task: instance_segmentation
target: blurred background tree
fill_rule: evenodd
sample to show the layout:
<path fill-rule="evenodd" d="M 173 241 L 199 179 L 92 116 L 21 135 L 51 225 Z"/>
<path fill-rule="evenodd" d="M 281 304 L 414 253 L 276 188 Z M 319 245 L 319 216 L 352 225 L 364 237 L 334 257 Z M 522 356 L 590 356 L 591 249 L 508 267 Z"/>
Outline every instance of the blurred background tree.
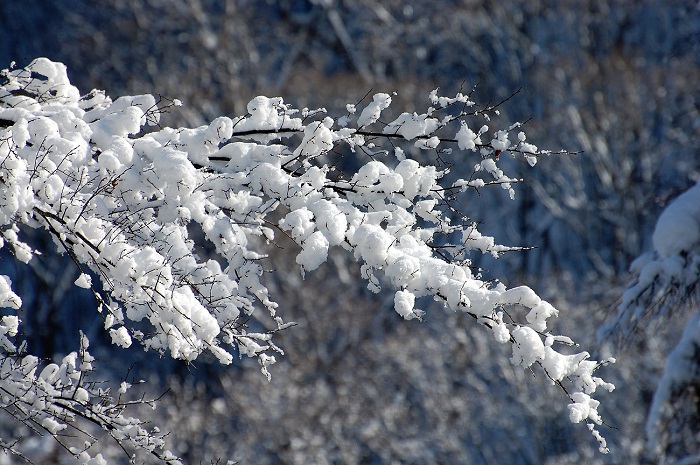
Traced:
<path fill-rule="evenodd" d="M 409 1 L 332 0 L 228 1 L 202 0 L 40 0 L 27 2 L 0 2 L 0 63 L 4 68 L 14 59 L 21 67 L 39 55 L 67 64 L 72 82 L 85 93 L 94 87 L 113 95 L 159 93 L 186 103 L 164 121 L 169 125 L 198 125 L 219 115 L 243 115 L 246 102 L 255 95 L 281 95 L 298 106 L 333 108 L 363 97 L 369 91 L 396 91 L 400 107 L 421 106 L 429 91 L 439 86 L 447 93 L 476 85 L 480 100 L 499 101 L 521 87 L 523 91 L 502 109 L 504 119 L 526 121 L 529 137 L 543 147 L 585 151 L 580 156 L 545 159 L 537 171 L 516 167 L 526 178 L 513 203 L 497 189 L 484 191 L 478 210 L 483 230 L 506 244 L 536 246 L 535 250 L 480 263 L 486 270 L 526 284 L 570 314 L 569 334 L 591 347 L 597 326 L 613 311 L 626 281 L 628 264 L 650 244 L 654 223 L 664 205 L 694 182 L 700 165 L 700 5 L 689 0 L 539 2 L 471 0 Z M 360 290 L 358 273 L 340 257 L 309 276 L 303 288 L 295 271 L 273 283 L 288 316 L 304 328 L 283 333 L 289 356 L 275 367 L 271 384 L 255 370 L 224 370 L 204 364 L 189 368 L 170 362 L 153 371 L 147 355 L 135 370 L 171 388 L 170 407 L 155 412 L 169 418 L 179 455 L 191 459 L 230 457 L 245 463 L 468 463 L 477 464 L 654 463 L 657 459 L 645 450 L 644 422 L 666 355 L 683 328 L 683 315 L 658 327 L 655 334 L 623 346 L 613 370 L 618 388 L 608 405 L 610 456 L 597 456 L 596 443 L 574 433 L 562 413 L 552 409 L 550 419 L 538 418 L 538 406 L 548 405 L 551 392 L 547 383 L 500 383 L 531 375 L 509 365 L 495 366 L 479 349 L 493 342 L 454 315 L 421 324 L 399 324 L 389 296 Z M 30 344 L 38 344 L 47 356 L 71 351 L 65 341 L 77 332 L 77 311 L 93 311 L 80 300 L 90 298 L 54 277 L 67 265 L 47 259 L 34 265 L 33 273 L 7 269 L 11 260 L 0 265 L 35 300 L 26 302 Z M 291 251 L 279 250 L 268 266 L 280 270 Z M 518 399 L 519 411 L 499 409 L 499 398 Z M 473 159 L 451 168 L 471 170 Z M 119 352 L 108 352 L 118 371 Z M 34 444 L 51 455 L 53 445 Z"/>

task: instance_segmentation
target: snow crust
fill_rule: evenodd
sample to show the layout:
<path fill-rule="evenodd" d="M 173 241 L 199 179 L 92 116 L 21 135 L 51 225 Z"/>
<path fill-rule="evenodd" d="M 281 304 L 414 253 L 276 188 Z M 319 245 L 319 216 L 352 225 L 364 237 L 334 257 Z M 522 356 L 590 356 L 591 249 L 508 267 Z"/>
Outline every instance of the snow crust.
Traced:
<path fill-rule="evenodd" d="M 700 240 L 700 181 L 692 187 L 672 201 L 659 217 L 653 235 L 653 246 L 661 258 L 666 258 L 688 252 L 698 247 Z"/>

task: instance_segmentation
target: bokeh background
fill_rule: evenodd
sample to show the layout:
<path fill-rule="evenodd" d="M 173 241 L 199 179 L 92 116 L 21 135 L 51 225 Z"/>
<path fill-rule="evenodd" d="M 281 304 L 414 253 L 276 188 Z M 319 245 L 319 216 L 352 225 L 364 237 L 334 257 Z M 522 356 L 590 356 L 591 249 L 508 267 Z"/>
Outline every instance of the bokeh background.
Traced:
<path fill-rule="evenodd" d="M 541 375 L 510 366 L 508 353 L 466 317 L 431 308 L 426 322 L 403 322 L 393 310 L 391 294 L 370 294 L 360 280 L 357 268 L 342 252 L 303 281 L 294 263 L 292 247 L 277 249 L 266 268 L 278 270 L 267 279 L 288 319 L 299 322 L 279 339 L 287 354 L 274 368 L 271 383 L 247 359 L 225 369 L 206 360 L 187 366 L 138 351 L 112 348 L 102 333 L 91 296 L 71 285 L 78 274 L 63 257 L 48 255 L 22 267 L 3 254 L 0 271 L 11 276 L 25 303 L 22 318 L 31 349 L 48 358 L 73 351 L 79 327 L 88 333 L 103 370 L 118 378 L 135 362 L 130 375 L 150 381 L 142 390 L 152 393 L 168 391 L 158 409 L 148 414 L 171 430 L 171 448 L 191 464 L 235 460 L 243 464 L 657 464 L 658 458 L 645 449 L 644 420 L 665 360 L 686 320 L 682 310 L 620 347 L 603 347 L 596 338 L 596 329 L 611 315 L 625 286 L 630 262 L 648 247 L 656 218 L 667 202 L 694 183 L 700 171 L 700 2 L 675 0 L 572 0 L 568 1 L 486 0 L 231 0 L 1 0 L 0 5 L 0 67 L 23 66 L 40 55 L 67 64 L 71 81 L 85 94 L 95 87 L 112 96 L 152 93 L 182 100 L 185 105 L 165 116 L 165 125 L 199 125 L 219 115 L 243 115 L 247 101 L 256 95 L 281 96 L 297 106 L 342 112 L 346 103 L 356 103 L 369 91 L 396 92 L 394 111 L 426 111 L 429 91 L 439 86 L 445 95 L 477 85 L 474 96 L 479 102 L 498 101 L 523 88 L 500 109 L 503 122 L 526 121 L 527 138 L 543 148 L 583 151 L 580 155 L 543 158 L 534 170 L 512 160 L 510 168 L 523 177 L 513 201 L 500 188 L 485 191 L 464 209 L 501 243 L 537 248 L 478 263 L 508 285 L 527 284 L 562 310 L 555 328 L 573 337 L 583 348 L 619 358 L 603 372 L 619 389 L 602 397 L 610 455 L 602 456 L 584 426 L 568 423 L 564 395 Z M 32 437 L 0 413 L 2 437 L 24 437 L 22 444 L 36 463 L 74 463 L 53 441 Z M 105 442 L 105 454 L 126 464 L 123 454 Z M 469 173 L 474 161 L 464 154 L 463 169 Z"/>

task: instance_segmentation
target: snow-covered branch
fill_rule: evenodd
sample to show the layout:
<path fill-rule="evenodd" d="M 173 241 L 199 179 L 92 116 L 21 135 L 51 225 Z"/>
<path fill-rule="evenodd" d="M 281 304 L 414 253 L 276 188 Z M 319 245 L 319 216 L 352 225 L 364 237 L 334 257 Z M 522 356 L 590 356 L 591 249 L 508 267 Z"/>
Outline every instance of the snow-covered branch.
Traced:
<path fill-rule="evenodd" d="M 174 455 L 165 449 L 165 434 L 157 428 L 147 429 L 147 422 L 127 415 L 130 407 L 142 404 L 154 404 L 156 400 L 140 399 L 132 402 L 122 397 L 132 385 L 123 381 L 116 396 L 109 389 L 90 379 L 94 360 L 88 351 L 89 343 L 86 336 L 81 334 L 79 351 L 70 353 L 58 363 L 42 363 L 37 357 L 16 351 L 0 356 L 0 409 L 38 435 L 50 435 L 65 449 L 84 463 L 95 465 L 104 463 L 99 453 L 93 457 L 92 449 L 99 439 L 90 429 L 105 432 L 123 449 L 129 458 L 135 448 L 148 452 L 166 464 L 175 465 L 180 463 Z M 0 445 L 3 450 L 29 462 L 10 445 Z M 11 333 L 16 331 L 16 321 L 12 321 L 13 326 Z M 3 317 L 4 323 L 10 317 Z M 75 438 L 83 439 L 82 443 Z"/>
<path fill-rule="evenodd" d="M 209 351 L 223 364 L 231 363 L 234 352 L 257 358 L 265 375 L 282 351 L 274 342 L 274 333 L 288 326 L 262 279 L 265 244 L 275 240 L 275 232 L 284 232 L 301 248 L 295 259 L 303 276 L 326 262 L 331 246 L 345 249 L 357 260 L 372 292 L 387 284 L 395 291 L 394 308 L 404 319 L 422 318 L 424 312 L 415 307 L 417 298 L 430 297 L 452 310 L 468 313 L 500 342 L 512 346 L 512 364 L 529 367 L 537 363 L 570 397 L 570 421 L 587 423 L 605 451 L 605 442 L 595 428 L 601 421 L 593 395 L 599 386 L 612 391 L 613 386 L 593 374 L 600 365 L 585 352 L 568 353 L 571 339 L 548 332 L 548 320 L 559 312 L 527 287 L 506 288 L 502 283 L 485 281 L 470 268 L 472 253 L 499 254 L 510 249 L 479 233 L 476 223 L 453 206 L 454 195 L 495 182 L 514 196 L 513 181 L 498 165 L 505 153 L 524 158 L 532 166 L 544 152 L 528 142 L 518 123 L 494 132 L 486 123 L 472 130 L 475 118 L 482 123 L 498 112 L 498 105 L 481 107 L 461 93 L 449 98 L 430 93 L 430 106 L 423 114 L 404 113 L 384 124 L 382 114 L 391 104 L 391 95 L 377 93 L 368 104 L 348 105 L 346 115 L 333 119 L 322 111 L 297 110 L 279 98 L 256 97 L 248 104 L 246 116 L 220 117 L 200 128 L 158 128 L 162 108 L 180 101 L 159 102 L 150 94 L 112 99 L 95 90 L 82 97 L 67 79 L 65 65 L 38 58 L 27 69 L 4 70 L 0 90 L 0 220 L 3 240 L 19 261 L 27 263 L 35 252 L 21 238 L 23 226 L 48 232 L 60 252 L 67 252 L 80 272 L 75 284 L 92 290 L 113 343 L 126 348 L 134 343 L 188 362 Z M 447 181 L 449 170 L 420 164 L 406 153 L 418 149 L 442 154 L 456 149 L 473 158 L 470 178 Z M 343 151 L 366 153 L 371 159 L 352 174 L 339 173 L 332 159 Z M 22 305 L 8 278 L 0 279 L 0 304 L 16 309 Z M 9 315 L 2 338 L 5 360 L 17 353 L 6 334 L 17 333 L 17 318 Z"/>

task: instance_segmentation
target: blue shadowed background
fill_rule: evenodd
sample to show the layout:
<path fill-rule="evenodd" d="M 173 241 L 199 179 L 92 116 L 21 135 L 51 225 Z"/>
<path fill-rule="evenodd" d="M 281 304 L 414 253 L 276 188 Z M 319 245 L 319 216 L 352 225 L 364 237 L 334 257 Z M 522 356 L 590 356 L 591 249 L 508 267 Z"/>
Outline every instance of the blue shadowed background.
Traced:
<path fill-rule="evenodd" d="M 70 0 L 61 1 L 0 1 L 0 68 L 26 65 L 39 55 L 67 64 L 70 81 L 85 93 L 97 87 L 112 97 L 148 93 L 181 99 L 185 104 L 164 117 L 165 125 L 199 125 L 220 115 L 245 114 L 247 102 L 256 95 L 280 96 L 299 107 L 341 109 L 370 92 L 397 92 L 393 109 L 407 111 L 426 109 L 429 91 L 439 86 L 444 96 L 476 87 L 473 98 L 482 103 L 499 101 L 523 89 L 500 108 L 503 122 L 524 121 L 529 140 L 543 148 L 582 151 L 579 155 L 542 158 L 534 170 L 514 159 L 512 169 L 526 180 L 516 186 L 515 201 L 499 188 L 487 189 L 468 208 L 483 230 L 502 244 L 537 247 L 492 260 L 475 257 L 486 275 L 498 276 L 509 285 L 527 284 L 565 312 L 559 327 L 585 347 L 596 347 L 595 330 L 613 311 L 625 286 L 631 261 L 649 247 L 655 221 L 667 202 L 693 184 L 700 174 L 700 4 L 695 1 L 636 1 L 414 0 L 249 0 Z M 341 253 L 301 281 L 292 247 L 271 251 L 268 282 L 288 320 L 300 323 L 280 338 L 287 355 L 273 368 L 270 383 L 246 359 L 226 368 L 206 359 L 189 366 L 132 349 L 127 353 L 108 344 L 91 294 L 72 285 L 78 274 L 66 257 L 47 255 L 23 266 L 1 250 L 0 273 L 10 275 L 24 304 L 21 316 L 31 349 L 45 357 L 69 353 L 79 328 L 88 334 L 103 369 L 122 376 L 136 359 L 131 375 L 153 381 L 147 389 L 157 393 L 169 390 L 153 417 L 171 428 L 172 450 L 191 463 L 231 459 L 246 464 L 615 464 L 642 464 L 654 459 L 645 451 L 644 421 L 665 357 L 682 329 L 683 314 L 622 348 L 606 376 L 619 387 L 605 398 L 604 418 L 613 428 L 603 428 L 612 452 L 603 457 L 583 426 L 570 424 L 562 403 L 550 400 L 563 394 L 544 378 L 510 365 L 502 348 L 466 315 L 438 314 L 423 323 L 401 321 L 393 310 L 391 293 L 375 295 L 366 289 L 354 264 Z M 75 463 L 52 442 L 39 440 L 27 445 L 43 463 Z M 451 169 L 469 173 L 476 162 L 471 151 Z M 0 436 L 23 435 L 0 413 Z M 345 160 L 351 170 L 368 160 Z"/>

